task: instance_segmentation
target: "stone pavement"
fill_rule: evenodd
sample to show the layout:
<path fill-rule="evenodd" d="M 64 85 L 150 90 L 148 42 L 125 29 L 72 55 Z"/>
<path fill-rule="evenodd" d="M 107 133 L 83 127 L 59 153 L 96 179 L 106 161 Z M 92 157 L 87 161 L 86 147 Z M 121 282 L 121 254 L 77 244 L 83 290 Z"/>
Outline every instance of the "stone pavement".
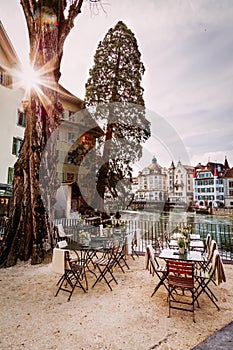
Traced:
<path fill-rule="evenodd" d="M 192 349 L 190 350 L 232 350 L 233 348 L 233 320 L 232 322 L 210 336 L 205 340 L 201 343 L 196 346 Z"/>

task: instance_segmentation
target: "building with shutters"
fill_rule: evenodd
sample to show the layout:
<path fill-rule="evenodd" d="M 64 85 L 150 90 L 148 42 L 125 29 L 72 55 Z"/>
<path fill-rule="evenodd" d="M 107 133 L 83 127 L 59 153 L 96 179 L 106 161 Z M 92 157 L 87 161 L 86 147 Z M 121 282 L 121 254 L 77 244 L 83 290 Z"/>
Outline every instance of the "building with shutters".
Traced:
<path fill-rule="evenodd" d="M 57 131 L 57 147 L 58 157 L 57 174 L 61 185 L 58 194 L 58 198 L 61 193 L 65 201 L 63 213 L 66 217 L 70 215 L 70 211 L 77 211 L 82 202 L 83 205 L 82 197 L 77 183 L 78 179 L 78 166 L 89 149 L 95 147 L 96 137 L 103 132 L 92 119 L 88 113 L 82 112 L 83 108 L 83 101 L 75 96 L 58 84 L 57 88 L 58 92 L 58 99 L 61 103 L 63 107 L 63 112 L 61 116 L 61 123 Z M 19 59 L 3 26 L 0 20 L 0 112 L 2 124 L 0 132 L 0 203 L 4 204 L 3 212 L 5 213 L 9 207 L 9 201 L 14 172 L 14 165 L 19 155 L 21 145 L 23 141 L 26 123 L 26 118 L 24 112 L 24 90 L 18 87 L 17 82 L 13 72 L 21 68 Z M 80 177 L 86 178 L 87 169 L 82 166 Z M 82 189 L 88 193 L 89 183 L 86 183 L 86 188 Z M 78 150 L 76 155 L 75 150 Z"/>

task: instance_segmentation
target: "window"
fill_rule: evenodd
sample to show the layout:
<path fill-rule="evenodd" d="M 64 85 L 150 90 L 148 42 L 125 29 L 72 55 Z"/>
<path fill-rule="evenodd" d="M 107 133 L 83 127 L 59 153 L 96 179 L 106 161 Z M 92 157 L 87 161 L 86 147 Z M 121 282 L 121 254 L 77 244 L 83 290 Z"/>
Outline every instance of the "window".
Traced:
<path fill-rule="evenodd" d="M 22 147 L 23 140 L 21 138 L 17 137 L 13 137 L 12 150 L 12 154 L 18 156 L 20 151 L 21 145 Z"/>
<path fill-rule="evenodd" d="M 14 172 L 14 168 L 10 167 L 8 167 L 8 181 L 7 179 L 8 184 L 12 184 L 13 180 Z"/>
<path fill-rule="evenodd" d="M 72 157 L 73 158 L 71 153 L 69 152 L 67 156 L 67 162 L 68 164 L 72 164 L 72 159 L 73 161 Z"/>
<path fill-rule="evenodd" d="M 12 78 L 0 65 L 0 84 L 6 87 L 11 88 L 12 82 Z"/>
<path fill-rule="evenodd" d="M 69 121 L 74 122 L 75 122 L 75 114 L 71 111 L 69 111 Z"/>
<path fill-rule="evenodd" d="M 74 137 L 75 139 L 74 133 L 68 132 L 68 143 L 74 143 Z"/>
<path fill-rule="evenodd" d="M 75 174 L 73 173 L 67 173 L 67 180 L 70 181 L 74 179 L 75 178 Z"/>
<path fill-rule="evenodd" d="M 233 187 L 233 181 L 229 181 L 229 187 Z"/>
<path fill-rule="evenodd" d="M 230 190 L 229 192 L 229 196 L 233 196 L 233 190 Z"/>
<path fill-rule="evenodd" d="M 23 112 L 18 109 L 18 120 L 17 124 L 20 126 L 21 126 L 25 127 L 26 125 L 26 117 L 24 113 L 25 112 Z"/>

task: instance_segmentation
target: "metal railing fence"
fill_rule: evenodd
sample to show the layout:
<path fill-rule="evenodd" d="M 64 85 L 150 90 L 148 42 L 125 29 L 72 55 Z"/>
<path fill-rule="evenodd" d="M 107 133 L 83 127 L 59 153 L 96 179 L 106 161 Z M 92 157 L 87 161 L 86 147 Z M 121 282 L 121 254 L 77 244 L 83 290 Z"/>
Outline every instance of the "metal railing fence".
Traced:
<path fill-rule="evenodd" d="M 127 220 L 126 222 L 129 231 L 134 231 L 140 234 L 141 238 L 140 243 L 137 248 L 138 253 L 144 253 L 147 245 L 152 244 L 156 245 L 159 237 L 164 243 L 165 239 L 164 233 L 167 233 L 169 237 L 174 233 L 179 231 L 183 228 L 187 226 L 187 222 L 167 222 L 163 221 L 133 220 Z M 194 223 L 196 222 L 188 224 L 191 228 L 191 233 L 200 234 L 201 240 L 205 241 L 207 234 L 210 234 L 212 238 L 217 242 L 219 252 L 223 260 L 228 260 L 233 262 L 233 224 L 231 225 L 224 224 L 218 223 Z"/>

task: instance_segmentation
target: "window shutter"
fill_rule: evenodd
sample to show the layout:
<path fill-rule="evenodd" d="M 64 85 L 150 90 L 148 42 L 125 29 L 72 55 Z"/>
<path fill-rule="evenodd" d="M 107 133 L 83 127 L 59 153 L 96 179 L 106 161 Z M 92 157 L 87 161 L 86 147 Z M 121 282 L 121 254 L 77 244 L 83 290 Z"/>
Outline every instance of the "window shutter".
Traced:
<path fill-rule="evenodd" d="M 8 184 L 11 184 L 13 182 L 14 172 L 14 168 L 8 167 L 8 182 L 7 180 Z"/>
<path fill-rule="evenodd" d="M 15 137 L 13 137 L 12 152 L 13 155 L 17 155 L 17 151 L 18 145 L 17 147 L 18 141 L 19 140 Z"/>

